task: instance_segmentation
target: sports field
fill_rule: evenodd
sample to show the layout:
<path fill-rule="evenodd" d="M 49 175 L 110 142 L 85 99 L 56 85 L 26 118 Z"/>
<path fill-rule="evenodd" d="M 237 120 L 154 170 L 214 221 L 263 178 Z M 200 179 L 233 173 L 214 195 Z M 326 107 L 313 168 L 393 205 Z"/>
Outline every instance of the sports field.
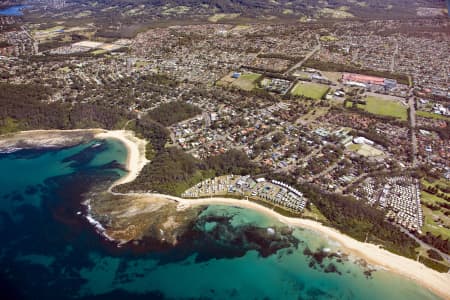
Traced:
<path fill-rule="evenodd" d="M 291 94 L 295 96 L 302 96 L 304 97 L 318 100 L 324 98 L 329 89 L 329 87 L 325 85 L 314 83 L 300 83 L 299 81 L 293 89 L 292 88 Z"/>
<path fill-rule="evenodd" d="M 358 104 L 358 107 L 367 111 L 374 114 L 387 116 L 391 116 L 403 120 L 407 120 L 407 107 L 398 102 L 398 101 L 386 99 L 371 96 L 365 97 L 366 105 Z"/>
<path fill-rule="evenodd" d="M 261 76 L 261 74 L 253 73 L 249 73 L 245 74 L 242 74 L 239 78 L 232 82 L 232 86 L 234 86 L 240 88 L 240 89 L 249 91 L 254 89 L 255 87 L 256 89 L 256 82 Z"/>

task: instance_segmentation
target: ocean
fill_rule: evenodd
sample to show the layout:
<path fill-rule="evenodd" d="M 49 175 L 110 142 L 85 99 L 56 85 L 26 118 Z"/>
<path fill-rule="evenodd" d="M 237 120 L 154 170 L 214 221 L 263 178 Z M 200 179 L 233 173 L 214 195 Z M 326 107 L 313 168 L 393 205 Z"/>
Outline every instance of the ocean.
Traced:
<path fill-rule="evenodd" d="M 406 299 L 410 300 L 440 299 L 429 291 L 398 275 L 382 270 L 375 270 L 355 257 L 347 256 L 338 244 L 312 231 L 290 228 L 269 217 L 248 209 L 215 205 L 204 208 L 193 222 L 191 237 L 171 249 L 136 251 L 131 244 L 119 248 L 99 235 L 85 217 L 86 208 L 82 204 L 85 194 L 93 189 L 103 189 L 125 174 L 121 165 L 126 161 L 126 148 L 117 140 L 96 141 L 63 149 L 25 150 L 0 155 L 0 233 L 2 237 L 0 252 L 0 289 L 3 299 L 263 299 Z"/>

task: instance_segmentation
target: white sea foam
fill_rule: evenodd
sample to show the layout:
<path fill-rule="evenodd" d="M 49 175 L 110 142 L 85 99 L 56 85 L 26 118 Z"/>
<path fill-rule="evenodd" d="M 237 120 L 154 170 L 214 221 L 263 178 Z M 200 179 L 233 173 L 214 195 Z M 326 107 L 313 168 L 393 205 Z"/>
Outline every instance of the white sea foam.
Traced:
<path fill-rule="evenodd" d="M 10 148 L 0 149 L 0 154 L 8 154 L 16 152 L 22 150 L 22 148 L 12 147 Z"/>

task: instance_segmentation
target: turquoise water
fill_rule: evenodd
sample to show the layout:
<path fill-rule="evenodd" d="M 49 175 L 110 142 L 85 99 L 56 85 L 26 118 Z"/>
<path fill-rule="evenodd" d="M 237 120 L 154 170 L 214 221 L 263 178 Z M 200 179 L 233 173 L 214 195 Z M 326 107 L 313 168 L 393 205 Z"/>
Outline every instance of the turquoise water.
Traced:
<path fill-rule="evenodd" d="M 12 6 L 4 9 L 0 9 L 0 15 L 9 16 L 22 16 L 23 14 L 22 10 L 29 6 L 23 5 L 18 5 L 16 6 Z"/>
<path fill-rule="evenodd" d="M 126 158 L 126 148 L 116 140 L 96 141 L 65 149 L 53 150 L 25 150 L 10 154 L 0 154 L 0 232 L 2 239 L 0 250 L 0 289 L 4 299 L 235 299 L 439 299 L 432 294 L 409 280 L 382 270 L 372 272 L 344 256 L 330 255 L 339 251 L 339 245 L 309 230 L 291 229 L 271 218 L 254 211 L 234 207 L 210 206 L 199 214 L 187 237 L 175 247 L 161 250 L 136 251 L 132 246 L 119 248 L 100 237 L 82 215 L 76 213 L 85 209 L 81 204 L 87 192 L 99 187 L 104 187 L 125 173 L 120 169 Z M 330 248 L 331 252 L 324 252 L 323 248 Z"/>

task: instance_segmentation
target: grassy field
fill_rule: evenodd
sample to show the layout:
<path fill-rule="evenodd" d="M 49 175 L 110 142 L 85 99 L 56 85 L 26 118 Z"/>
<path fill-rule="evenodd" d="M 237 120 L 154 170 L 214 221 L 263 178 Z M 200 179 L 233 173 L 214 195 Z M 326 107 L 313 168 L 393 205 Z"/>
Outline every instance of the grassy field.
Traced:
<path fill-rule="evenodd" d="M 421 111 L 416 111 L 416 115 L 419 116 L 427 118 L 437 119 L 446 121 L 450 121 L 450 117 L 445 116 L 437 114 L 431 112 Z"/>
<path fill-rule="evenodd" d="M 253 73 L 250 73 L 246 74 L 242 74 L 239 78 L 234 81 L 233 80 L 232 86 L 238 87 L 238 88 L 249 91 L 254 89 L 255 87 L 256 89 L 256 81 L 262 76 L 261 74 Z"/>
<path fill-rule="evenodd" d="M 341 19 L 350 18 L 354 18 L 354 16 L 352 13 L 348 12 L 347 11 L 348 8 L 344 7 L 341 7 L 337 9 L 324 8 L 318 13 L 321 15 L 325 15 L 333 17 L 331 18 Z"/>
<path fill-rule="evenodd" d="M 297 83 L 297 85 L 292 89 L 291 94 L 295 96 L 301 96 L 309 98 L 318 100 L 324 98 L 329 89 L 329 87 L 325 85 L 313 83 Z"/>
<path fill-rule="evenodd" d="M 437 196 L 424 191 L 421 191 L 421 197 L 423 202 L 431 204 L 445 203 L 446 202 L 445 199 L 443 199 Z"/>
<path fill-rule="evenodd" d="M 358 104 L 358 107 L 367 111 L 374 114 L 387 116 L 391 116 L 403 120 L 407 120 L 407 108 L 397 101 L 380 98 L 370 96 L 365 99 L 367 105 L 362 105 Z"/>
<path fill-rule="evenodd" d="M 162 13 L 164 15 L 176 14 L 175 15 L 183 14 L 189 11 L 190 9 L 190 7 L 184 6 L 177 6 L 175 7 L 169 8 L 164 10 Z"/>
<path fill-rule="evenodd" d="M 320 38 L 320 41 L 326 42 L 331 41 L 337 41 L 338 39 L 337 37 L 329 35 L 325 36 L 321 36 Z"/>
<path fill-rule="evenodd" d="M 425 219 L 424 227 L 423 225 L 422 230 L 424 232 L 429 232 L 435 235 L 441 235 L 445 239 L 450 238 L 450 229 L 448 229 L 439 224 L 439 221 L 436 220 L 440 219 L 440 222 L 450 227 L 450 222 L 449 218 L 444 215 L 440 210 L 434 211 L 429 208 L 425 206 L 422 206 L 423 211 Z"/>
<path fill-rule="evenodd" d="M 226 13 L 218 13 L 220 14 L 215 14 L 209 17 L 208 18 L 209 21 L 215 23 L 221 20 L 228 20 L 235 19 L 241 15 L 238 13 L 224 14 Z"/>
<path fill-rule="evenodd" d="M 437 210 L 433 210 L 425 206 L 425 204 L 437 206 L 442 203 L 446 203 L 446 200 L 440 197 L 424 191 L 421 191 L 421 202 L 423 203 L 422 207 L 424 214 L 425 220 L 425 224 L 422 229 L 425 232 L 430 232 L 435 235 L 441 235 L 445 238 L 450 238 L 450 229 L 444 227 L 443 225 L 450 227 L 450 217 L 445 215 L 446 209 L 442 207 Z M 448 184 L 445 180 L 437 181 L 431 183 L 423 179 L 421 182 L 423 186 L 429 187 L 430 186 L 436 186 L 437 184 L 446 185 Z"/>
<path fill-rule="evenodd" d="M 304 209 L 301 216 L 325 223 L 328 222 L 328 219 L 319 211 L 315 205 L 311 203 L 309 206 L 311 208 Z"/>
<path fill-rule="evenodd" d="M 421 184 L 425 187 L 431 187 L 429 186 L 435 187 L 439 189 L 440 192 L 444 193 L 446 195 L 450 196 L 450 194 L 446 193 L 439 188 L 439 186 L 449 187 L 450 185 L 450 181 L 443 178 L 441 178 L 441 179 L 430 182 L 424 179 L 421 180 Z"/>

